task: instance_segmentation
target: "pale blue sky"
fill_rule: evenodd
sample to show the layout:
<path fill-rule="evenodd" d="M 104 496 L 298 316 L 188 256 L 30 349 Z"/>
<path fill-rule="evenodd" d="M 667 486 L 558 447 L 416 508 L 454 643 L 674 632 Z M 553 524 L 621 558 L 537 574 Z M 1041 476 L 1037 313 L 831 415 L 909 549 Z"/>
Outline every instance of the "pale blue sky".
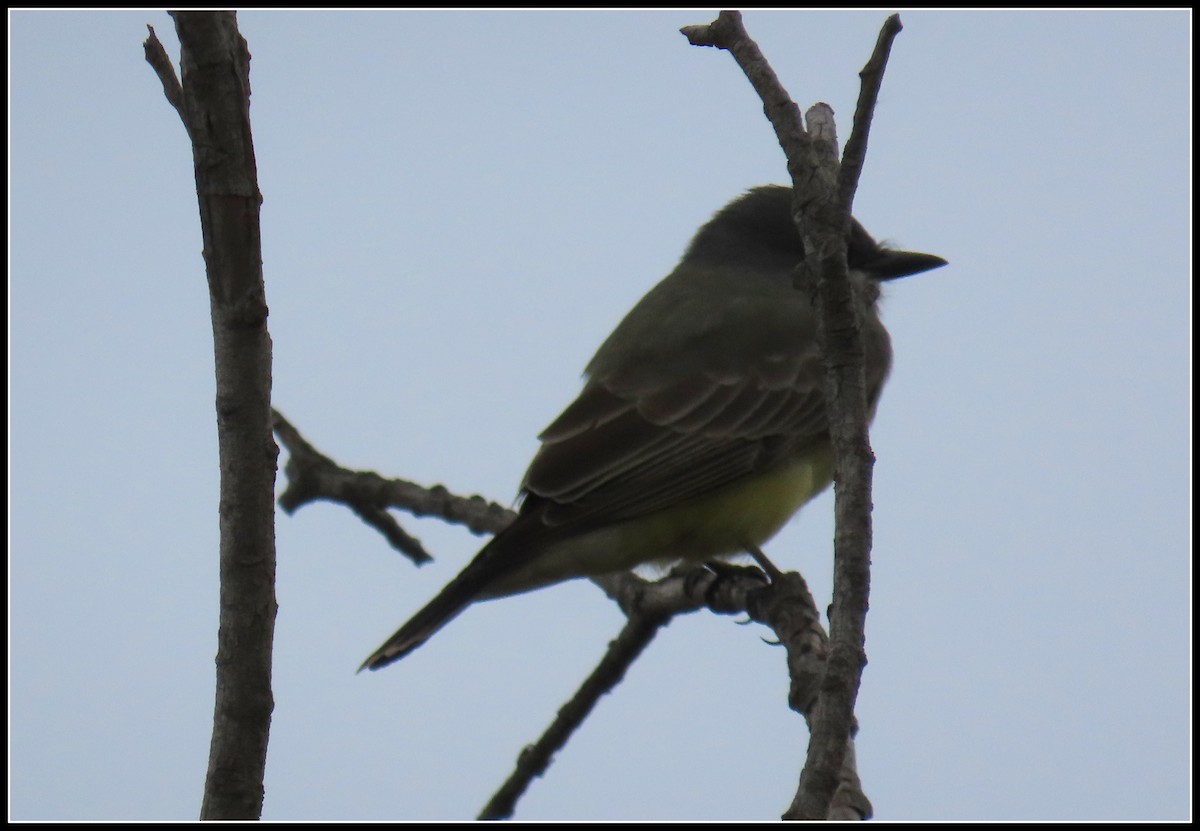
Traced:
<path fill-rule="evenodd" d="M 884 307 L 897 359 L 872 435 L 876 455 L 874 577 L 860 718 L 859 767 L 879 819 L 1178 819 L 1190 816 L 1191 746 L 1191 14 L 1186 12 L 904 12 L 876 117 L 855 213 L 876 236 L 949 258 L 952 266 L 891 286 Z M 545 426 L 574 395 L 583 364 L 624 311 L 672 266 L 696 227 L 747 186 L 786 180 L 783 158 L 750 88 L 727 54 L 688 46 L 677 28 L 713 19 L 713 11 L 619 12 L 241 13 L 252 56 L 252 118 L 262 190 L 265 273 L 275 360 L 274 402 L 315 444 L 345 464 L 509 501 Z M 217 481 L 210 329 L 189 144 L 141 51 L 148 22 L 178 59 L 172 23 L 161 11 L 10 14 L 10 815 L 16 819 L 192 819 L 198 814 L 211 718 L 216 609 Z M 472 818 L 618 631 L 622 617 L 593 586 L 580 582 L 473 608 L 412 657 L 379 673 L 354 675 L 359 662 L 460 568 L 481 541 L 431 520 L 405 522 L 439 560 L 417 571 L 343 508 L 319 504 L 278 520 L 279 567 L 275 697 L 264 817 L 271 820 Z M 787 710 L 784 654 L 732 620 L 694 614 L 671 625 L 519 804 L 520 819 L 775 819 L 788 804 L 807 742 L 803 721 Z M 745 23 L 798 103 L 829 102 L 846 137 L 862 68 L 887 12 L 746 12 Z M 832 499 L 818 499 L 768 547 L 776 562 L 805 572 L 822 606 L 828 602 Z"/>

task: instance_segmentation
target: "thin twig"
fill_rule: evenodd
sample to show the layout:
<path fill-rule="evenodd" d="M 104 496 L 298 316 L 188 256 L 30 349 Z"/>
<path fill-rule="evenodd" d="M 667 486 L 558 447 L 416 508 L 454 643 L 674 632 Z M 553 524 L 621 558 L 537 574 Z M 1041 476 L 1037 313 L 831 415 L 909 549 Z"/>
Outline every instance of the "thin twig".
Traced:
<path fill-rule="evenodd" d="M 881 30 L 873 53 L 859 74 L 861 83 L 860 93 L 853 119 L 851 133 L 844 147 L 839 174 L 838 199 L 848 214 L 851 210 L 858 182 L 865 160 L 870 129 L 892 43 L 903 28 L 898 13 L 887 17 Z"/>
<path fill-rule="evenodd" d="M 548 768 L 554 754 L 564 746 L 570 737 L 592 711 L 600 698 L 620 683 L 629 667 L 650 643 L 661 628 L 671 620 L 669 615 L 642 616 L 636 615 L 630 617 L 599 663 L 570 700 L 560 708 L 554 721 L 538 741 L 521 751 L 514 771 L 480 812 L 479 819 L 506 819 L 512 816 L 517 801 L 534 778 L 541 776 Z"/>
<path fill-rule="evenodd" d="M 183 121 L 185 128 L 189 128 L 183 106 L 183 90 L 172 63 L 164 47 L 158 38 L 152 25 L 146 24 L 150 34 L 144 42 L 144 51 L 147 62 L 152 66 L 162 85 L 165 97 Z"/>
<path fill-rule="evenodd" d="M 380 531 L 391 545 L 419 565 L 433 560 L 416 539 L 407 533 L 386 509 L 398 508 L 417 516 L 437 516 L 450 523 L 462 524 L 476 534 L 494 534 L 509 524 L 516 515 L 513 511 L 477 496 L 465 497 L 454 496 L 442 485 L 427 488 L 405 480 L 386 479 L 371 471 L 355 471 L 342 468 L 308 442 L 278 410 L 272 410 L 275 433 L 290 453 L 285 468 L 287 485 L 278 502 L 289 515 L 307 503 L 318 500 L 329 500 L 347 505 L 366 523 Z"/>

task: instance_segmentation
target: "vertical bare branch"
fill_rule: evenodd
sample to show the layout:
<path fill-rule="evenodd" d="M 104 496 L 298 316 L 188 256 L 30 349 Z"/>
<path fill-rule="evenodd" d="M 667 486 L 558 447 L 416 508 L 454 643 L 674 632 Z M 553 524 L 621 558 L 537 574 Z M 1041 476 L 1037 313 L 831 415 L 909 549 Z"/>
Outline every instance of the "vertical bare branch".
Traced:
<path fill-rule="evenodd" d="M 818 289 L 827 365 L 830 433 L 835 455 L 835 564 L 828 661 L 812 723 L 812 738 L 800 789 L 785 816 L 791 818 L 829 817 L 831 802 L 841 782 L 845 756 L 853 748 L 847 741 L 855 729 L 854 707 L 865 663 L 865 621 L 869 602 L 870 554 L 872 541 L 871 500 L 872 471 L 875 459 L 869 443 L 862 337 L 857 305 L 853 301 L 844 264 L 836 274 L 825 261 L 822 266 Z M 838 174 L 836 203 L 839 211 L 848 219 L 865 155 L 870 124 L 891 42 L 901 29 L 899 18 L 895 14 L 886 20 L 872 57 L 860 75 L 863 84 L 851 134 Z"/>
<path fill-rule="evenodd" d="M 820 322 L 820 335 L 826 370 L 826 399 L 835 463 L 835 570 L 829 653 L 811 720 L 812 736 L 799 790 L 784 818 L 829 818 L 835 791 L 849 781 L 842 768 L 852 757 L 853 709 L 866 660 L 864 628 L 868 597 L 871 536 L 871 471 L 875 460 L 869 444 L 861 323 L 848 276 L 845 241 L 872 113 L 890 44 L 900 29 L 898 15 L 887 19 L 870 62 L 861 74 L 864 84 L 845 161 L 839 167 L 832 111 L 825 105 L 815 105 L 808 113 L 809 131 L 801 124 L 799 111 L 745 30 L 738 12 L 723 11 L 711 25 L 686 27 L 682 31 L 692 44 L 714 46 L 730 51 L 758 93 L 785 154 L 793 184 L 797 223 L 807 254 L 803 268 L 815 270 Z"/>
<path fill-rule="evenodd" d="M 265 761 L 273 699 L 271 691 L 271 648 L 276 611 L 273 488 L 278 450 L 271 435 L 271 352 L 262 269 L 259 218 L 260 202 L 249 117 L 249 53 L 233 12 L 172 12 L 181 46 L 181 82 L 175 80 L 168 58 L 154 34 L 145 43 L 147 58 L 162 80 L 167 98 L 180 113 L 192 141 L 214 340 L 220 479 L 220 614 L 213 735 L 201 814 L 201 819 L 256 819 L 261 815 Z"/>

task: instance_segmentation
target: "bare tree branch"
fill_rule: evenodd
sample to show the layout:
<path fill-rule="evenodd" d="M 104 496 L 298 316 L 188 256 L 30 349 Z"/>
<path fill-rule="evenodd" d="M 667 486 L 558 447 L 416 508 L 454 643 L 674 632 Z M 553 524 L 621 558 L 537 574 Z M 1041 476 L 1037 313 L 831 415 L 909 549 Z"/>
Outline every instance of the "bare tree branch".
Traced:
<path fill-rule="evenodd" d="M 669 623 L 670 615 L 631 615 L 618 636 L 609 646 L 608 651 L 574 696 L 561 708 L 552 724 L 538 741 L 521 751 L 514 771 L 481 811 L 479 819 L 506 819 L 512 817 L 517 801 L 532 781 L 547 770 L 554 754 L 564 746 L 570 737 L 592 711 L 599 699 L 619 684 L 628 668 L 651 642 L 661 627 Z"/>
<path fill-rule="evenodd" d="M 849 740 L 857 729 L 853 711 L 866 662 L 865 623 L 869 603 L 873 453 L 869 441 L 864 366 L 865 355 L 858 304 L 853 299 L 842 248 L 835 262 L 823 261 L 817 288 L 827 369 L 826 387 L 831 439 L 835 453 L 835 547 L 833 601 L 830 616 L 830 652 L 812 723 L 812 737 L 800 787 L 785 818 L 832 817 L 834 811 L 847 808 L 845 799 L 834 794 L 847 783 L 847 757 L 853 762 L 853 748 Z M 848 221 L 865 155 L 873 110 L 891 42 L 900 30 L 899 16 L 891 15 L 884 24 L 871 59 L 860 75 L 863 85 L 843 163 L 838 169 L 837 211 Z"/>
<path fill-rule="evenodd" d="M 860 73 L 861 88 L 852 124 L 852 131 L 843 152 L 839 174 L 839 202 L 850 212 L 861 171 L 864 166 L 870 128 L 892 42 L 902 29 L 898 14 L 893 14 L 885 20 L 872 55 Z"/>
<path fill-rule="evenodd" d="M 270 409 L 271 351 L 262 267 L 259 215 L 260 200 L 249 118 L 249 53 L 233 12 L 172 12 L 181 46 L 182 83 L 178 80 L 153 29 L 144 45 L 146 56 L 162 82 L 167 99 L 181 116 L 192 142 L 214 337 L 217 424 L 220 465 L 220 606 L 214 722 L 201 819 L 257 819 L 262 813 L 265 762 L 273 700 L 271 689 L 271 653 L 275 616 L 274 479 L 278 450 L 272 439 Z"/>
<path fill-rule="evenodd" d="M 852 764 L 853 709 L 866 660 L 864 628 L 868 601 L 871 534 L 871 470 L 875 459 L 869 445 L 864 363 L 865 357 L 858 308 L 848 276 L 845 243 L 854 195 L 865 154 L 870 121 L 891 42 L 901 29 L 898 15 L 887 19 L 870 61 L 860 74 L 863 85 L 844 164 L 838 165 L 835 124 L 828 105 L 816 105 L 808 111 L 808 131 L 800 124 L 799 111 L 742 25 L 739 12 L 723 11 L 712 24 L 681 29 L 693 45 L 715 46 L 729 51 L 758 93 L 785 155 L 794 190 L 797 226 L 809 255 L 801 267 L 816 278 L 822 349 L 826 367 L 826 398 L 835 462 L 835 572 L 831 627 L 833 638 L 815 704 L 806 704 L 812 735 L 799 789 L 784 818 L 820 819 L 863 805 L 869 817 L 870 807 L 865 798 L 834 796 L 840 788 L 861 792 Z"/>
<path fill-rule="evenodd" d="M 165 49 L 159 40 L 153 27 L 147 24 L 149 34 L 144 44 L 145 59 L 153 68 L 162 83 L 164 94 L 168 101 L 178 113 L 186 129 L 187 122 L 183 107 L 183 94 L 181 85 Z"/>
<path fill-rule="evenodd" d="M 466 498 L 455 496 L 441 485 L 426 488 L 404 480 L 389 480 L 369 471 L 352 471 L 340 467 L 309 444 L 281 413 L 273 411 L 274 426 L 279 439 L 290 452 L 286 467 L 287 485 L 278 502 L 289 515 L 311 501 L 327 500 L 345 504 L 369 525 L 382 533 L 391 545 L 419 565 L 433 560 L 419 542 L 406 532 L 386 508 L 399 508 L 419 517 L 433 515 L 455 524 L 463 524 L 476 534 L 496 533 L 511 522 L 515 514 L 507 508 L 477 496 Z"/>

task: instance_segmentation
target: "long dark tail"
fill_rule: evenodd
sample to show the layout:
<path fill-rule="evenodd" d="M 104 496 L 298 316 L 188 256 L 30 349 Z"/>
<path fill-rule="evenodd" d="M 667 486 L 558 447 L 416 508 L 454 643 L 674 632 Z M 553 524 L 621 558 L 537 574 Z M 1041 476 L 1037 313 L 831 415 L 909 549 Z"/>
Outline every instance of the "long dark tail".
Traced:
<path fill-rule="evenodd" d="M 528 499 L 518 518 L 489 541 L 457 576 L 396 632 L 360 666 L 359 671 L 366 669 L 376 670 L 408 655 L 477 600 L 525 591 L 538 586 L 532 584 L 515 587 L 505 582 L 530 559 L 536 557 L 545 541 L 545 527 L 536 511 L 530 509 L 535 503 Z"/>
<path fill-rule="evenodd" d="M 416 649 L 477 599 L 493 576 L 494 569 L 488 567 L 494 540 L 478 553 L 473 560 L 425 606 L 403 625 L 359 667 L 359 672 L 365 669 L 377 670 L 404 657 Z"/>

